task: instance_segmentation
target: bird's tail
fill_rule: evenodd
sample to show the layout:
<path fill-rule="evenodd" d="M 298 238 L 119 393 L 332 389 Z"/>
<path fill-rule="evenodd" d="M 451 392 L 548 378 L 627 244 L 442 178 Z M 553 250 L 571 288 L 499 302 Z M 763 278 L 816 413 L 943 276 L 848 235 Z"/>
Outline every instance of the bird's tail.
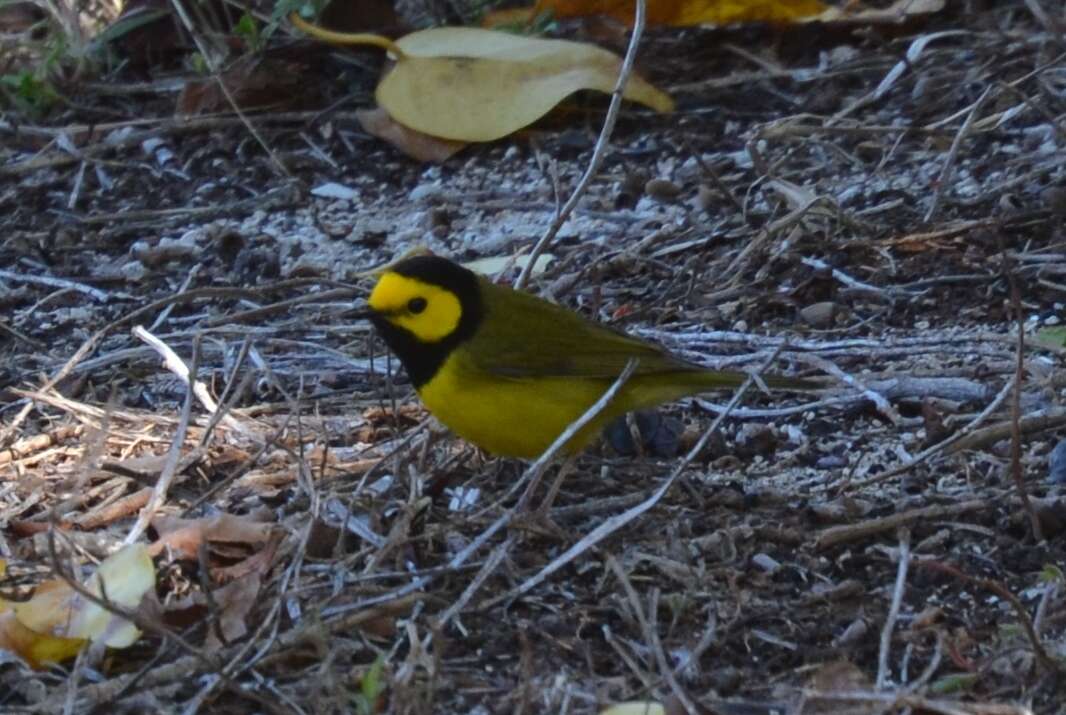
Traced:
<path fill-rule="evenodd" d="M 697 381 L 706 389 L 735 388 L 740 386 L 750 377 L 749 373 L 736 371 L 706 370 L 698 374 Z M 758 375 L 758 379 L 771 389 L 806 391 L 824 388 L 823 384 L 813 380 L 769 374 Z"/>

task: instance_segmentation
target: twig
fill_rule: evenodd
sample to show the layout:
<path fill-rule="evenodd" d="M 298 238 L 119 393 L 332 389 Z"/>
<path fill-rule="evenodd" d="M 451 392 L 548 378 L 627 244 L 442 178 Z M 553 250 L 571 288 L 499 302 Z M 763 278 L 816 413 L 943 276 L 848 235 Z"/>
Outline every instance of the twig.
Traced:
<path fill-rule="evenodd" d="M 901 527 L 900 532 L 898 556 L 899 560 L 896 579 L 891 604 L 881 634 L 876 685 L 877 690 L 884 690 L 887 683 L 889 671 L 889 658 L 892 635 L 899 614 L 904 592 L 910 559 L 910 530 L 906 527 Z"/>
<path fill-rule="evenodd" d="M 1025 370 L 1024 359 L 1025 339 L 1024 318 L 1021 300 L 1021 292 L 1009 258 L 1004 258 L 1004 267 L 1010 286 L 1012 307 L 1014 311 L 1017 325 L 1017 342 L 1015 375 L 1011 406 L 1011 475 L 1029 518 L 1034 539 L 1038 542 L 1044 541 L 1040 521 L 1030 500 L 1022 472 L 1021 455 L 1021 393 Z"/>
<path fill-rule="evenodd" d="M 700 712 L 694 703 L 677 680 L 674 669 L 668 663 L 657 629 L 657 615 L 660 595 L 659 588 L 653 588 L 646 616 L 638 595 L 630 580 L 614 556 L 610 556 L 607 560 L 608 566 L 622 585 L 633 612 L 642 630 L 646 647 L 653 652 L 661 675 L 689 715 Z"/>
<path fill-rule="evenodd" d="M 190 418 L 194 391 L 195 377 L 199 359 L 199 338 L 194 343 L 193 357 L 190 372 L 191 378 L 187 383 L 186 394 L 178 424 L 162 470 L 147 505 L 141 511 L 137 520 L 122 543 L 127 545 L 135 543 L 147 529 L 156 512 L 165 501 L 171 483 L 176 473 Z"/>
<path fill-rule="evenodd" d="M 133 327 L 132 334 L 150 346 L 163 357 L 165 367 L 179 378 L 182 382 L 191 387 L 193 392 L 204 408 L 213 416 L 219 413 L 219 406 L 211 395 L 206 383 L 193 379 L 190 369 L 178 355 L 164 342 L 152 334 L 141 325 Z M 221 419 L 227 426 L 244 434 L 249 432 L 238 420 L 228 413 L 222 413 Z M 199 333 L 194 338 L 194 346 L 198 351 L 199 341 Z"/>
<path fill-rule="evenodd" d="M 881 414 L 889 420 L 892 424 L 897 426 L 901 424 L 903 420 L 901 416 L 884 395 L 849 374 L 827 359 L 811 354 L 799 355 L 799 359 L 837 378 L 846 384 L 860 392 L 862 398 L 870 400 Z"/>
<path fill-rule="evenodd" d="M 1011 437 L 1013 426 L 1012 420 L 1007 419 L 972 433 L 951 446 L 949 454 L 971 449 L 978 449 L 982 447 Z M 1021 435 L 1028 435 L 1058 428 L 1066 424 L 1066 408 L 1060 407 L 1052 407 L 1047 409 L 1031 412 L 1021 417 L 1018 424 Z"/>
<path fill-rule="evenodd" d="M 919 522 L 925 522 L 948 517 L 953 517 L 970 512 L 991 508 L 992 504 L 983 498 L 954 504 L 941 505 L 919 508 L 868 520 L 860 523 L 837 526 L 826 528 L 818 534 L 815 543 L 816 549 L 823 549 L 843 543 L 862 539 Z"/>
<path fill-rule="evenodd" d="M 22 273 L 15 273 L 0 269 L 0 279 L 11 280 L 11 281 L 44 285 L 52 287 L 74 290 L 89 296 L 98 302 L 105 303 L 109 300 L 108 294 L 90 286 L 65 279 L 48 276 L 39 276 Z"/>
<path fill-rule="evenodd" d="M 831 712 L 869 712 L 865 708 L 857 709 L 862 702 L 881 707 L 873 712 L 884 713 L 903 710 L 938 713 L 940 715 L 1035 715 L 1031 708 L 1021 705 L 1006 705 L 987 703 L 966 703 L 955 700 L 929 698 L 921 695 L 895 692 L 881 692 L 858 690 L 838 690 L 824 691 L 813 689 L 805 689 L 801 692 L 809 699 L 815 699 L 830 702 L 823 704 L 831 708 Z M 842 705 L 838 708 L 829 704 L 837 702 Z"/>
<path fill-rule="evenodd" d="M 925 223 L 929 223 L 937 212 L 942 197 L 946 187 L 952 178 L 961 143 L 969 134 L 975 118 L 978 112 L 991 92 L 994 86 L 988 86 L 974 104 L 956 135 L 950 148 L 944 164 L 936 181 L 936 188 L 929 207 L 924 218 Z"/>
<path fill-rule="evenodd" d="M 965 437 L 971 433 L 992 414 L 996 411 L 1010 393 L 1017 379 L 1012 376 L 988 406 L 969 423 L 952 435 L 924 450 L 907 462 L 881 474 L 851 485 L 852 489 L 879 483 L 904 473 L 933 456 L 955 445 L 957 451 L 962 448 L 956 443 L 961 443 Z"/>
<path fill-rule="evenodd" d="M 798 207 L 765 227 L 737 253 L 723 273 L 730 278 L 730 286 L 739 283 L 742 278 L 744 265 L 748 258 L 762 248 L 763 244 L 770 240 L 774 236 L 800 223 L 805 216 L 816 207 L 830 203 L 826 197 L 815 196 L 806 203 Z"/>
<path fill-rule="evenodd" d="M 871 285 L 858 280 L 820 259 L 809 257 L 803 257 L 800 262 L 816 270 L 827 271 L 839 282 L 843 285 L 856 291 L 867 293 L 878 296 L 890 295 L 897 292 L 908 293 L 897 286 L 891 286 L 884 288 Z"/>
<path fill-rule="evenodd" d="M 1062 35 L 1064 31 L 1063 27 L 1056 19 L 1052 18 L 1037 0 L 1024 0 L 1024 3 L 1034 17 L 1044 28 L 1048 33 L 1054 36 L 1057 35 L 1060 42 L 1063 40 Z"/>
<path fill-rule="evenodd" d="M 192 378 L 190 369 L 178 355 L 166 344 L 142 326 L 138 325 L 132 329 L 132 334 L 149 345 L 163 358 L 165 367 L 179 378 L 186 386 L 191 388 L 196 397 L 207 411 L 213 413 L 217 411 L 218 406 L 209 392 L 205 384 Z"/>
<path fill-rule="evenodd" d="M 538 258 L 551 244 L 583 196 L 603 161 L 619 114 L 624 90 L 632 71 L 645 22 L 646 0 L 636 0 L 635 17 L 630 40 L 611 99 L 607 113 L 589 163 L 566 203 L 556 214 L 551 224 L 534 246 L 527 262 L 513 286 L 517 289 L 525 289 Z"/>
<path fill-rule="evenodd" d="M 826 125 L 833 125 L 858 110 L 882 98 L 896 83 L 908 69 L 912 68 L 926 48 L 932 41 L 944 38 L 969 35 L 968 31 L 960 30 L 947 30 L 919 36 L 909 45 L 904 58 L 897 62 L 884 77 L 875 89 L 851 103 L 828 120 Z"/>
<path fill-rule="evenodd" d="M 35 392 L 39 394 L 45 394 L 71 373 L 80 362 L 98 345 L 101 340 L 113 330 L 156 310 L 175 303 L 186 303 L 202 298 L 261 298 L 264 291 L 232 287 L 206 287 L 172 295 L 149 303 L 109 323 L 86 339 L 74 354 Z M 0 445 L 6 444 L 21 425 L 33 407 L 32 400 L 20 410 L 10 424 L 0 431 Z M 266 288 L 277 290 L 323 282 L 318 280 L 295 279 L 279 282 Z"/>
<path fill-rule="evenodd" d="M 732 207 L 735 212 L 739 215 L 744 213 L 744 207 L 714 169 L 705 161 L 701 155 L 690 143 L 684 134 L 681 138 L 685 147 L 692 155 L 701 169 L 702 173 L 710 179 L 715 188 L 719 193 Z M 674 90 L 679 90 L 675 85 Z"/>
<path fill-rule="evenodd" d="M 186 292 L 191 284 L 198 274 L 202 264 L 195 264 L 188 272 L 177 292 L 178 294 Z M 173 302 L 161 311 L 148 329 L 150 331 L 157 330 L 168 318 L 174 307 Z"/>
<path fill-rule="evenodd" d="M 974 577 L 962 571 L 954 565 L 937 561 L 921 561 L 922 567 L 950 575 L 965 582 L 992 592 L 1007 602 L 1015 613 L 1022 626 L 1028 640 L 1038 661 L 1048 672 L 1066 676 L 1066 666 L 1055 659 L 1047 652 L 1040 638 L 1037 634 L 1025 606 L 1016 595 L 1000 582 L 993 579 Z"/>
<path fill-rule="evenodd" d="M 1047 611 L 1051 604 L 1055 603 L 1060 587 L 1061 580 L 1055 579 L 1045 583 L 1041 593 L 1041 598 L 1033 618 L 1033 628 L 1035 633 L 1039 635 L 1043 628 Z"/>
<path fill-rule="evenodd" d="M 436 619 L 434 626 L 435 630 L 440 630 L 462 611 L 488 578 L 496 569 L 507 555 L 515 540 L 513 533 L 507 537 L 498 547 L 494 549 L 459 597 Z"/>

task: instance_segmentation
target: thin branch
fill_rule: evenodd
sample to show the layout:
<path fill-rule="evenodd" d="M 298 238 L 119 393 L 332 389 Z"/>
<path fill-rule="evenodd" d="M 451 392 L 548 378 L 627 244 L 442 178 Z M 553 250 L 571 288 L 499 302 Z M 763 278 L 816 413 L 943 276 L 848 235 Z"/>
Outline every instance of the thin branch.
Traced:
<path fill-rule="evenodd" d="M 632 72 L 640 40 L 645 24 L 646 0 L 637 0 L 633 28 L 629 44 L 619 74 L 605 119 L 587 168 L 567 201 L 559 211 L 546 231 L 537 242 L 531 252 L 528 261 L 513 285 L 517 289 L 525 289 L 538 258 L 551 244 L 578 204 L 600 167 L 605 156 L 620 110 L 624 90 Z"/>
<path fill-rule="evenodd" d="M 198 367 L 200 342 L 198 338 L 194 342 L 193 358 L 185 398 L 177 427 L 163 467 L 148 503 L 141 511 L 137 520 L 122 543 L 127 545 L 135 543 L 147 529 L 156 512 L 165 501 L 170 486 L 176 473 L 182 449 L 190 420 L 196 372 Z"/>
<path fill-rule="evenodd" d="M 1038 542 L 1044 541 L 1040 521 L 1032 504 L 1025 484 L 1021 461 L 1021 393 L 1025 369 L 1024 355 L 1025 349 L 1025 319 L 1022 306 L 1020 288 L 1009 258 L 1004 258 L 1004 267 L 1010 286 L 1012 307 L 1016 317 L 1017 333 L 1016 368 L 1012 395 L 1010 424 L 1011 428 L 1011 475 L 1029 518 L 1034 539 Z"/>
<path fill-rule="evenodd" d="M 899 562 L 892 600 L 881 634 L 876 685 L 877 690 L 884 690 L 888 681 L 889 669 L 889 657 L 891 646 L 892 633 L 897 622 L 905 588 L 908 569 L 910 561 L 910 543 L 911 537 L 910 530 L 903 526 L 900 530 L 899 547 Z"/>

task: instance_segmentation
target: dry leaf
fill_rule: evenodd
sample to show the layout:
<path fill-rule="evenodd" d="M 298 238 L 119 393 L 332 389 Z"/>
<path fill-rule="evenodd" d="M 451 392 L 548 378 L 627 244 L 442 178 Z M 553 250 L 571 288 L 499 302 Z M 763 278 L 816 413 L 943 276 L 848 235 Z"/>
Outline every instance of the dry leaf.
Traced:
<path fill-rule="evenodd" d="M 688 26 L 695 25 L 707 25 L 718 26 L 746 22 L 793 22 L 819 15 L 828 7 L 818 0 L 648 0 L 646 22 L 650 25 Z M 557 17 L 578 17 L 596 15 L 608 16 L 631 26 L 635 15 L 635 0 L 538 0 L 535 8 L 536 12 L 550 11 Z"/>
<path fill-rule="evenodd" d="M 50 662 L 59 662 L 74 656 L 88 642 L 99 642 L 114 648 L 128 647 L 140 637 L 140 631 L 134 624 L 79 594 L 65 581 L 56 579 L 42 582 L 29 600 L 15 603 L 0 601 L 0 648 L 17 653 L 34 667 Z M 124 610 L 134 610 L 155 586 L 154 566 L 144 545 L 127 546 L 104 561 L 85 585 L 86 590 L 109 601 Z"/>
<path fill-rule="evenodd" d="M 240 561 L 229 566 L 211 568 L 211 576 L 220 583 L 244 579 L 253 576 L 264 575 L 269 572 L 274 563 L 278 548 L 283 541 L 284 535 L 280 530 L 275 530 L 271 535 L 264 547 Z"/>
<path fill-rule="evenodd" d="M 490 277 L 494 277 L 503 270 L 509 267 L 524 269 L 529 262 L 530 255 L 525 254 L 517 257 L 509 256 L 488 257 L 467 262 L 462 264 L 469 269 Z M 553 254 L 543 254 L 538 257 L 530 275 L 536 276 L 543 273 L 555 258 Z"/>
<path fill-rule="evenodd" d="M 394 42 L 381 36 L 337 33 L 308 24 L 293 13 L 290 18 L 297 27 L 324 41 L 355 45 L 373 45 L 389 49 L 397 59 L 376 88 L 376 98 L 392 119 L 406 127 L 431 136 L 459 142 L 492 141 L 533 123 L 570 95 L 582 89 L 613 93 L 621 67 L 621 58 L 606 50 L 586 43 L 528 37 L 476 28 L 442 27 L 412 33 Z M 664 113 L 673 110 L 673 100 L 665 93 L 633 73 L 623 91 L 623 97 Z M 360 119 L 367 130 L 385 138 L 407 152 L 413 142 L 372 115 Z"/>
<path fill-rule="evenodd" d="M 442 163 L 465 147 L 468 143 L 435 137 L 409 128 L 395 121 L 384 109 L 379 107 L 372 109 L 361 109 L 356 111 L 356 116 L 365 131 L 370 134 L 391 144 L 406 155 L 419 161 Z"/>
<path fill-rule="evenodd" d="M 0 599 L 0 649 L 20 656 L 32 667 L 36 669 L 41 668 L 45 663 L 60 662 L 76 655 L 86 643 L 86 639 L 57 637 L 36 632 L 21 623 L 11 608 L 13 604 Z M 6 572 L 6 561 L 0 558 L 0 579 Z"/>
<path fill-rule="evenodd" d="M 151 546 L 152 553 L 159 553 L 165 548 L 171 549 L 176 559 L 196 559 L 200 545 L 209 542 L 222 542 L 244 544 L 259 544 L 267 541 L 275 527 L 271 524 L 253 521 L 243 517 L 222 513 L 210 517 L 191 519 L 162 515 L 155 518 L 151 524 L 161 538 Z"/>
<path fill-rule="evenodd" d="M 841 8 L 828 6 L 818 0 L 648 0 L 646 21 L 650 25 L 686 26 L 699 25 L 712 27 L 751 22 L 794 23 L 815 22 L 854 25 L 899 24 L 915 16 L 934 13 L 944 9 L 945 0 L 898 0 L 887 8 L 857 8 L 855 3 L 847 3 Z M 541 13 L 550 11 L 556 18 L 606 16 L 632 27 L 635 14 L 635 0 L 540 0 L 532 7 L 495 11 L 487 14 L 482 21 L 484 27 L 529 23 Z"/>
<path fill-rule="evenodd" d="M 307 77 L 309 70 L 303 63 L 250 55 L 239 60 L 222 72 L 219 77 L 187 79 L 177 99 L 175 114 L 180 117 L 198 116 L 219 112 L 232 111 L 233 106 L 218 82 L 222 81 L 234 102 L 240 109 L 287 108 L 308 103 Z"/>
<path fill-rule="evenodd" d="M 79 638 L 75 639 L 59 637 L 33 631 L 21 623 L 13 611 L 3 610 L 8 604 L 0 603 L 0 649 L 18 655 L 33 668 L 39 669 L 48 663 L 58 663 L 73 657 L 83 648 L 87 641 Z"/>
<path fill-rule="evenodd" d="M 945 4 L 944 0 L 898 0 L 889 7 L 881 9 L 873 8 L 865 8 L 852 11 L 850 3 L 842 8 L 829 8 L 816 17 L 809 20 L 829 23 L 856 24 L 870 25 L 875 24 L 895 24 L 904 22 L 914 16 L 938 12 L 944 8 Z"/>
<path fill-rule="evenodd" d="M 430 135 L 460 141 L 493 141 L 536 121 L 572 93 L 585 89 L 611 93 L 616 82 L 622 60 L 607 50 L 586 43 L 525 37 L 478 28 L 442 27 L 409 34 L 395 43 L 405 54 L 385 76 L 376 90 L 377 101 L 397 122 Z M 624 90 L 624 97 L 665 113 L 672 110 L 674 104 L 668 95 L 634 74 Z"/>

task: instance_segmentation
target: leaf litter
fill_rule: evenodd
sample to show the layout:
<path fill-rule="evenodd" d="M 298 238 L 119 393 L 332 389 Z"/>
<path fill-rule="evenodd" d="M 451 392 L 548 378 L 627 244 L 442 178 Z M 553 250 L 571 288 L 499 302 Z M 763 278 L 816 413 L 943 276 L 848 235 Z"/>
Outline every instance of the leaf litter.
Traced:
<path fill-rule="evenodd" d="M 782 399 L 752 390 L 655 505 L 520 594 L 514 592 L 605 523 L 646 500 L 679 462 L 654 456 L 620 458 L 601 447 L 580 458 L 550 513 L 562 536 L 519 522 L 486 537 L 522 467 L 483 457 L 429 421 L 367 327 L 345 318 L 368 288 L 362 274 L 418 245 L 466 260 L 502 257 L 533 242 L 551 223 L 558 193 L 583 170 L 600 114 L 580 105 L 519 137 L 465 151 L 442 166 L 422 167 L 363 135 L 352 112 L 262 114 L 255 121 L 299 182 L 282 179 L 239 122 L 212 118 L 175 123 L 171 96 L 138 100 L 139 127 L 76 133 L 77 115 L 18 129 L 0 122 L 7 144 L 0 172 L 2 287 L 0 550 L 7 562 L 3 599 L 25 598 L 58 564 L 105 558 L 121 544 L 163 471 L 173 474 L 167 498 L 144 539 L 153 552 L 159 610 L 135 644 L 35 673 L 10 660 L 0 667 L 4 707 L 29 712 L 134 708 L 228 710 L 347 712 L 370 700 L 383 712 L 599 712 L 615 702 L 652 702 L 682 713 L 687 699 L 705 711 L 1059 713 L 1066 643 L 1063 494 L 1049 478 L 1048 457 L 1063 434 L 1061 347 L 1049 339 L 1027 341 L 1014 421 L 1018 314 L 1028 337 L 1043 336 L 1061 320 L 1063 296 L 1063 60 L 1041 22 L 1021 2 L 943 14 L 873 37 L 811 27 L 774 35 L 727 29 L 715 36 L 651 33 L 641 51 L 647 77 L 679 99 L 681 111 L 670 119 L 625 111 L 603 167 L 531 285 L 536 291 L 714 366 L 772 367 L 830 377 L 839 388 L 825 395 Z M 229 419 L 215 419 L 196 401 L 182 417 L 186 384 L 128 331 L 139 323 L 194 367 Z M 683 425 L 679 447 L 690 448 L 729 396 L 710 395 L 666 408 Z M 178 158 L 160 164 L 141 150 L 150 137 Z M 310 193 L 329 182 L 351 189 L 346 199 Z M 1026 481 L 1028 506 L 1011 479 L 1015 463 Z M 1010 450 L 1014 423 L 1023 438 L 1016 459 Z M 455 511 L 456 493 L 481 498 Z M 63 133 L 78 151 L 57 150 Z M 86 90 L 83 106 L 106 101 Z"/>

